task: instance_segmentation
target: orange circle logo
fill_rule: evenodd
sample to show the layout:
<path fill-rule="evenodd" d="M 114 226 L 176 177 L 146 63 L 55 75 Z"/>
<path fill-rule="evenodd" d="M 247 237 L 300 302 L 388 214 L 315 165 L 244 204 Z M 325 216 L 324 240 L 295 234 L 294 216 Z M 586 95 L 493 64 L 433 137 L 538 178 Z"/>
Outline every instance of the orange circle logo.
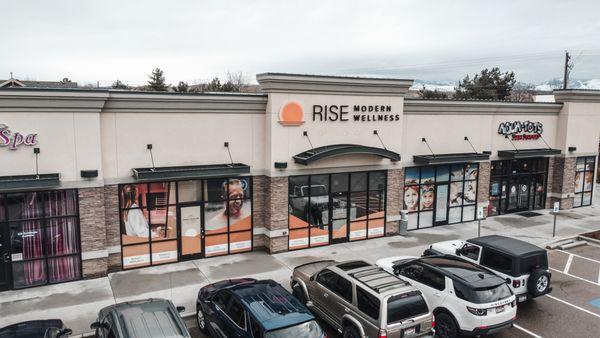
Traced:
<path fill-rule="evenodd" d="M 304 113 L 302 108 L 300 104 L 296 102 L 290 102 L 283 105 L 280 112 L 280 118 L 279 123 L 285 126 L 296 126 L 300 125 L 304 123 Z"/>

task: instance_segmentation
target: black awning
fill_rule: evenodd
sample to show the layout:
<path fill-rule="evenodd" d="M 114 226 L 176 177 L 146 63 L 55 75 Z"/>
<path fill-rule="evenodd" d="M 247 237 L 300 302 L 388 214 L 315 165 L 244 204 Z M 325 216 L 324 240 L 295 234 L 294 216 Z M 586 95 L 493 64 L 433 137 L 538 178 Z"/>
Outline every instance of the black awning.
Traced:
<path fill-rule="evenodd" d="M 450 153 L 452 154 L 420 155 L 413 155 L 413 161 L 418 164 L 422 164 L 429 165 L 436 164 L 459 163 L 489 160 L 490 154 L 484 153 Z"/>
<path fill-rule="evenodd" d="M 248 165 L 241 163 L 235 163 L 231 164 L 220 164 L 208 165 L 186 166 L 159 167 L 151 168 L 136 168 L 132 169 L 133 175 L 136 179 L 141 181 L 154 180 L 183 179 L 188 179 L 203 178 L 213 176 L 224 176 L 246 174 L 250 173 L 250 168 Z"/>
<path fill-rule="evenodd" d="M 51 187 L 55 187 L 60 185 L 60 175 L 57 173 L 50 174 L 28 175 L 0 176 L 0 190 L 8 190 L 31 189 L 42 189 Z"/>
<path fill-rule="evenodd" d="M 334 145 L 324 146 L 308 150 L 294 156 L 295 163 L 306 165 L 319 160 L 335 156 L 353 154 L 367 154 L 387 158 L 393 161 L 399 161 L 401 156 L 397 153 L 383 148 L 349 144 L 338 144 Z"/>
<path fill-rule="evenodd" d="M 525 158 L 538 157 L 558 155 L 561 154 L 561 150 L 555 149 L 541 148 L 543 149 L 530 149 L 508 150 L 498 150 L 498 156 L 502 158 L 516 159 Z"/>

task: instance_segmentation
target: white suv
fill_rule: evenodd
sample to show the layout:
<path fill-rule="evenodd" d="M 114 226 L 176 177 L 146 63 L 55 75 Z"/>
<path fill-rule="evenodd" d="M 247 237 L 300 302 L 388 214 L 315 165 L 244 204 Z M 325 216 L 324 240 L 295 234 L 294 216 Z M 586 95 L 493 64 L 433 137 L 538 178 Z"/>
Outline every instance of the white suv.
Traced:
<path fill-rule="evenodd" d="M 446 256 L 410 257 L 391 257 L 378 260 L 376 264 L 386 270 L 407 280 L 420 290 L 433 310 L 435 318 L 435 325 L 436 337 L 447 338 L 456 337 L 460 335 L 472 335 L 476 336 L 494 333 L 511 326 L 516 318 L 517 307 L 515 297 L 504 280 L 491 272 L 465 260 L 456 257 Z"/>
<path fill-rule="evenodd" d="M 513 292 L 517 297 L 517 301 L 521 302 L 550 293 L 553 289 L 550 285 L 551 273 L 548 267 L 548 260 L 546 250 L 529 243 L 509 237 L 492 235 L 462 241 L 458 240 L 441 242 L 433 244 L 423 254 L 423 256 L 445 254 L 459 256 L 464 259 L 487 268 L 506 280 Z"/>

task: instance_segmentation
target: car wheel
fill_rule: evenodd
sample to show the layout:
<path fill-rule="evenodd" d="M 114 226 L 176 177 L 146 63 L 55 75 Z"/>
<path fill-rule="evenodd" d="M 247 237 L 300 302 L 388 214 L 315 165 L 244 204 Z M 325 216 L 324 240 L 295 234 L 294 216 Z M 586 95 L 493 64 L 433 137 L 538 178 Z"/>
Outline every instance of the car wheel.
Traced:
<path fill-rule="evenodd" d="M 537 297 L 543 295 L 547 293 L 550 286 L 550 274 L 546 271 L 542 269 L 535 269 L 531 274 L 528 281 L 528 290 L 533 296 Z"/>
<path fill-rule="evenodd" d="M 296 285 L 293 287 L 292 294 L 304 305 L 306 305 L 307 301 L 306 297 L 302 288 L 300 285 Z"/>
<path fill-rule="evenodd" d="M 207 333 L 207 321 L 205 316 L 200 305 L 198 303 L 197 308 L 196 315 L 196 319 L 199 330 L 203 333 Z"/>
<path fill-rule="evenodd" d="M 360 338 L 360 334 L 357 329 L 353 326 L 352 325 L 348 325 L 343 328 L 342 335 L 343 338 Z"/>
<path fill-rule="evenodd" d="M 444 338 L 454 338 L 458 336 L 458 328 L 452 317 L 446 313 L 442 312 L 435 316 L 436 321 L 435 324 L 435 337 Z"/>

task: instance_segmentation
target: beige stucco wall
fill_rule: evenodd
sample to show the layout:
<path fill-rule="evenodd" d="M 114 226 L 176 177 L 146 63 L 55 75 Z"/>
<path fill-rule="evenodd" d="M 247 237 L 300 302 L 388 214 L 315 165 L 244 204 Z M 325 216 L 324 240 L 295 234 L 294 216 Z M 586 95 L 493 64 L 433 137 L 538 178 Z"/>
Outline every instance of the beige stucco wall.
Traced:
<path fill-rule="evenodd" d="M 130 177 L 132 168 L 151 167 L 150 153 L 146 148 L 146 144 L 153 144 L 153 153 L 156 166 L 202 165 L 206 164 L 229 163 L 230 159 L 223 142 L 229 142 L 230 149 L 233 161 L 248 164 L 254 170 L 261 170 L 264 162 L 264 115 L 254 114 L 177 113 L 101 113 L 103 161 L 106 179 L 124 179 Z"/>
<path fill-rule="evenodd" d="M 560 129 L 558 132 L 560 141 L 556 146 L 565 153 L 568 153 L 568 147 L 573 146 L 577 147 L 576 154 L 594 154 L 598 152 L 598 145 L 600 137 L 600 103 L 588 102 L 565 102 L 559 116 Z"/>
<path fill-rule="evenodd" d="M 0 112 L 0 123 L 8 125 L 12 132 L 28 133 L 38 133 L 38 144 L 35 146 L 40 148 L 39 163 L 39 173 L 60 173 L 62 182 L 70 182 L 80 180 L 80 170 L 99 169 L 98 181 L 102 179 L 102 170 L 100 140 L 100 115 L 96 113 L 58 112 L 47 113 L 35 112 L 18 112 L 12 113 Z M 16 150 L 10 150 L 6 147 L 0 147 L 0 157 L 2 164 L 0 168 L 0 176 L 31 174 L 35 174 L 35 157 L 33 151 L 33 147 L 22 145 Z"/>

